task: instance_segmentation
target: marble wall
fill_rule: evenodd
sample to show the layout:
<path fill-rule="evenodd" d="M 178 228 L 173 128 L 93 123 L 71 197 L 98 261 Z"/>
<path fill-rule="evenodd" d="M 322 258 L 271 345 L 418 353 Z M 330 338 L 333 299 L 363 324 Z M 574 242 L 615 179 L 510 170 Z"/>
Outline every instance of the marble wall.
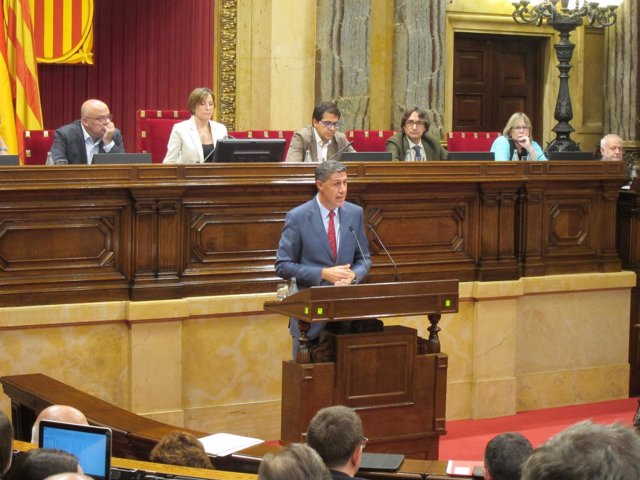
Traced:
<path fill-rule="evenodd" d="M 261 294 L 158 301 L 0 308 L 0 376 L 41 372 L 122 407 L 164 422 L 210 432 L 222 431 L 271 439 L 280 438 L 281 362 L 292 354 L 286 318 L 262 312 L 262 304 L 275 295 Z M 511 414 L 523 410 L 627 397 L 628 389 L 629 292 L 636 279 L 631 271 L 605 274 L 583 274 L 525 278 L 515 281 L 461 283 L 459 313 L 444 316 L 440 322 L 442 351 L 449 354 L 447 419 L 479 418 Z M 418 317 L 386 319 L 385 324 L 399 324 L 417 328 L 420 336 L 427 337 L 428 320 Z M 0 409 L 9 412 L 9 398 L 0 394 Z"/>

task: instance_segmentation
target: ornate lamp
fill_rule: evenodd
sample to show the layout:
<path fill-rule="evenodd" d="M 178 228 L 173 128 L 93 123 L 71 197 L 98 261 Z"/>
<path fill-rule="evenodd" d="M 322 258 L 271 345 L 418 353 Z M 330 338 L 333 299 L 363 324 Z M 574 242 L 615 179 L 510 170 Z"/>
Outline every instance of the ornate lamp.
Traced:
<path fill-rule="evenodd" d="M 616 10 L 623 0 L 602 0 L 598 1 L 576 0 L 520 0 L 511 2 L 514 6 L 513 18 L 516 23 L 541 25 L 545 18 L 549 26 L 560 32 L 560 41 L 554 45 L 559 63 L 558 65 L 560 82 L 554 117 L 558 122 L 552 130 L 556 133 L 556 138 L 549 145 L 546 150 L 550 152 L 559 151 L 579 151 L 578 146 L 569 136 L 575 130 L 569 123 L 573 116 L 568 80 L 571 67 L 570 63 L 575 45 L 569 41 L 570 33 L 586 20 L 588 24 L 596 28 L 606 28 L 616 23 Z"/>

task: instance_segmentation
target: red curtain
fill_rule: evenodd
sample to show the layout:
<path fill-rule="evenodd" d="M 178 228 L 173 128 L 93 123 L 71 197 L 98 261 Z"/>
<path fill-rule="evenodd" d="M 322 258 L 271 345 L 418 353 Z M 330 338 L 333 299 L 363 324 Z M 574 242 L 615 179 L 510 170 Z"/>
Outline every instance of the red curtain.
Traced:
<path fill-rule="evenodd" d="M 133 151 L 135 143 L 135 111 L 139 109 L 185 109 L 187 96 L 193 88 L 203 86 L 213 88 L 214 0 L 95 0 L 94 32 L 95 36 L 95 66 L 69 65 L 38 65 L 44 125 L 44 129 L 54 129 L 79 117 L 80 106 L 87 98 L 97 98 L 109 104 L 117 128 L 122 130 L 127 151 Z"/>

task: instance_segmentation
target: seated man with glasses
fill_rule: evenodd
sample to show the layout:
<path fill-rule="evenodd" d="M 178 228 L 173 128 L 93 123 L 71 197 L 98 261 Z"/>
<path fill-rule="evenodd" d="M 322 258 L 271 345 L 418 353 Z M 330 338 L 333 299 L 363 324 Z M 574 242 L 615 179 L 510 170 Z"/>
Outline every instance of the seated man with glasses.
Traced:
<path fill-rule="evenodd" d="M 494 153 L 496 161 L 525 160 L 547 160 L 540 145 L 531 138 L 532 128 L 531 122 L 528 116 L 521 112 L 516 112 L 510 117 L 505 126 L 502 136 L 497 137 L 493 143 L 490 150 Z"/>
<path fill-rule="evenodd" d="M 429 128 L 429 124 L 426 118 L 426 112 L 416 106 L 406 110 L 403 114 L 401 121 L 401 130 L 389 138 L 386 142 L 385 150 L 392 154 L 392 160 L 397 161 L 416 161 L 439 160 L 446 160 L 447 156 L 446 150 L 440 145 L 440 141 L 435 137 L 428 133 Z"/>
<path fill-rule="evenodd" d="M 330 406 L 318 411 L 309 424 L 306 436 L 307 444 L 317 452 L 330 470 L 333 480 L 354 478 L 360 467 L 363 450 L 367 442 L 367 438 L 363 436 L 363 429 L 361 419 L 355 411 L 345 406 Z"/>
<path fill-rule="evenodd" d="M 342 152 L 354 152 L 344 133 L 337 131 L 342 124 L 340 120 L 341 114 L 336 104 L 331 102 L 322 102 L 315 107 L 312 116 L 312 124 L 294 133 L 286 157 L 285 162 L 323 162 L 327 160 L 340 160 Z"/>
<path fill-rule="evenodd" d="M 61 127 L 56 130 L 51 150 L 53 162 L 57 163 L 65 159 L 70 164 L 91 164 L 94 153 L 125 153 L 122 134 L 113 124 L 109 108 L 103 101 L 91 99 L 84 102 L 81 108 L 81 119 Z"/>

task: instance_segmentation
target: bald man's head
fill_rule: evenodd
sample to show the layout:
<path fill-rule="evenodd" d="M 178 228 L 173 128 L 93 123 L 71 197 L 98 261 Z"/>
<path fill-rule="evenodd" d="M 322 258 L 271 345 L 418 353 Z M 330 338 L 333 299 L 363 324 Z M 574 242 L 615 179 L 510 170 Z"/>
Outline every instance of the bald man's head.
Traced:
<path fill-rule="evenodd" d="M 92 477 L 87 476 L 83 474 L 74 472 L 67 473 L 61 473 L 50 476 L 44 480 L 92 480 Z"/>
<path fill-rule="evenodd" d="M 31 443 L 38 445 L 39 441 L 39 425 L 41 420 L 50 420 L 67 423 L 82 425 L 88 425 L 88 422 L 84 414 L 79 410 L 73 407 L 65 405 L 53 405 L 44 409 L 38 416 L 32 428 L 32 438 Z"/>

